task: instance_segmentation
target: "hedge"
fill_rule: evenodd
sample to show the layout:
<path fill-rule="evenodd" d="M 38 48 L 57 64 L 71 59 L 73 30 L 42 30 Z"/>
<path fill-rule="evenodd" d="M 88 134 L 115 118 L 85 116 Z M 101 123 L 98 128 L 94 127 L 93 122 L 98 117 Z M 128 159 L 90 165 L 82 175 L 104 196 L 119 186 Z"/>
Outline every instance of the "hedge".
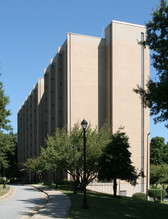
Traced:
<path fill-rule="evenodd" d="M 132 198 L 142 200 L 146 200 L 146 194 L 139 192 L 138 193 L 134 193 L 132 196 Z"/>
<path fill-rule="evenodd" d="M 162 201 L 163 199 L 166 195 L 166 191 L 163 189 L 149 189 L 148 192 L 149 197 L 153 198 L 154 201 L 159 200 L 161 200 L 161 195 L 162 197 Z"/>

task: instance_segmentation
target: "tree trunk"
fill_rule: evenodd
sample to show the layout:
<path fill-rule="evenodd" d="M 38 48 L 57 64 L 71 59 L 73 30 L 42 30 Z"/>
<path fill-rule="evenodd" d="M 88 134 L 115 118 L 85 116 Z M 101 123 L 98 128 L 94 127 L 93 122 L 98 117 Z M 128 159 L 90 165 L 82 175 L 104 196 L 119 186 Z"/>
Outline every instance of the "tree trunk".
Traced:
<path fill-rule="evenodd" d="M 116 197 L 117 193 L 117 179 L 116 178 L 112 181 L 114 182 L 113 187 L 114 197 Z"/>

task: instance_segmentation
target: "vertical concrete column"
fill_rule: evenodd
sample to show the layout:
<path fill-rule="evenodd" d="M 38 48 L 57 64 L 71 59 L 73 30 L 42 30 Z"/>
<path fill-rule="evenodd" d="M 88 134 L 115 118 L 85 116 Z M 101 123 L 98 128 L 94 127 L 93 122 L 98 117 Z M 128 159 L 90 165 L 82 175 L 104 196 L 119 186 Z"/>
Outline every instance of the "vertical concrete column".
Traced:
<path fill-rule="evenodd" d="M 20 148 L 21 146 L 20 153 L 20 161 L 22 164 L 23 160 L 24 156 L 23 158 L 24 154 L 23 156 L 23 146 L 24 148 L 23 141 L 23 105 L 20 110 L 20 129 L 21 127 L 20 133 L 21 137 L 20 142 Z"/>
<path fill-rule="evenodd" d="M 42 143 L 41 138 L 44 138 L 43 131 L 44 122 L 43 109 L 43 98 L 42 100 L 44 93 L 44 80 L 43 78 L 39 78 L 38 81 L 38 89 L 37 87 L 38 91 L 37 93 L 38 97 L 37 110 L 37 156 L 41 155 L 40 154 L 40 148 Z"/>
<path fill-rule="evenodd" d="M 31 147 L 32 158 L 34 158 L 34 90 L 33 88 L 32 95 L 32 101 L 31 99 L 32 103 L 32 110 L 31 108 L 32 116 L 32 137 L 31 135 L 32 141 L 32 149 Z"/>
<path fill-rule="evenodd" d="M 112 131 L 112 122 L 113 118 L 112 107 L 113 96 L 112 87 L 112 70 L 113 62 L 112 57 L 113 51 L 112 47 L 113 40 L 112 35 L 112 23 L 106 28 L 105 32 L 106 44 L 106 91 L 107 99 L 106 108 L 107 122 L 109 126 L 111 129 Z"/>
<path fill-rule="evenodd" d="M 48 73 L 47 71 L 48 75 L 48 134 L 51 135 L 51 70 L 50 67 Z"/>
<path fill-rule="evenodd" d="M 30 112 L 29 117 L 30 115 L 30 146 L 29 153 L 31 158 L 32 156 L 32 140 L 33 142 L 32 135 L 33 129 L 32 125 L 33 127 L 32 113 L 32 98 L 33 94 L 31 93 L 34 91 L 31 91 L 30 96 Z"/>
<path fill-rule="evenodd" d="M 144 111 L 143 102 L 141 102 L 141 169 L 144 173 Z M 141 86 L 143 90 L 144 88 L 144 47 L 145 46 L 141 45 Z M 144 177 L 141 177 L 141 192 L 144 192 Z M 143 43 L 144 39 L 144 34 L 142 31 L 141 36 L 141 40 Z"/>
<path fill-rule="evenodd" d="M 37 83 L 35 87 L 34 85 L 34 157 L 37 157 L 37 140 L 38 136 L 37 132 L 38 126 L 37 116 L 37 112 L 38 100 L 37 101 L 38 95 L 38 88 L 37 90 L 38 85 Z"/>
<path fill-rule="evenodd" d="M 28 102 L 28 158 L 31 158 L 30 151 L 30 128 L 31 130 L 30 123 L 30 98 L 31 92 L 29 93 Z"/>
<path fill-rule="evenodd" d="M 58 128 L 58 62 L 59 50 L 61 49 L 58 49 L 58 53 L 55 59 L 55 127 Z"/>
<path fill-rule="evenodd" d="M 26 140 L 25 142 L 26 138 L 25 133 L 26 129 L 25 120 L 25 104 L 24 102 L 23 109 L 23 162 L 26 162 Z"/>
<path fill-rule="evenodd" d="M 25 106 L 25 161 L 27 161 L 28 155 L 28 108 L 27 99 L 26 97 Z"/>
<path fill-rule="evenodd" d="M 72 47 L 71 42 L 71 33 L 68 33 L 67 36 L 67 93 L 66 91 L 67 95 L 67 129 L 70 130 L 71 130 L 71 51 Z"/>
<path fill-rule="evenodd" d="M 17 113 L 17 118 L 18 126 L 17 131 L 18 129 L 18 149 L 17 153 L 18 159 L 18 167 L 20 167 L 21 163 L 21 148 L 22 150 L 21 144 L 22 146 L 21 139 L 21 130 L 22 132 L 21 125 L 21 107 L 20 109 Z"/>

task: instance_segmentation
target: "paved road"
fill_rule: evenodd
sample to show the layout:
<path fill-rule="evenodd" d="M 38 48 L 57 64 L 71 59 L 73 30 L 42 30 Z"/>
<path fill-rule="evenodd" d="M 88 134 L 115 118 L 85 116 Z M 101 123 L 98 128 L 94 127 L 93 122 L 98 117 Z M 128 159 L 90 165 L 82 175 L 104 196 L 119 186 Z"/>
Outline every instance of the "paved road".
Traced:
<path fill-rule="evenodd" d="M 0 202 L 0 219 L 19 219 L 22 215 L 30 210 L 38 204 L 40 203 L 41 199 L 41 193 L 32 187 L 30 186 L 13 185 L 15 192 L 15 194 L 8 199 Z"/>

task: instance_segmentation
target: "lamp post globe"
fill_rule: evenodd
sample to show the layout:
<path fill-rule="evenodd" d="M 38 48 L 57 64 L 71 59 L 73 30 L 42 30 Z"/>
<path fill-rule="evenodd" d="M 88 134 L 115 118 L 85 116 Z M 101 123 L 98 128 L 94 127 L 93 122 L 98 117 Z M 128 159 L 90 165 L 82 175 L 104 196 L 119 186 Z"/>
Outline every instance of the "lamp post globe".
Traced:
<path fill-rule="evenodd" d="M 84 209 L 88 209 L 87 201 L 86 190 L 86 138 L 85 133 L 87 126 L 87 122 L 84 118 L 83 121 L 81 123 L 82 129 L 83 127 L 84 145 L 84 192 L 83 203 L 82 208 Z"/>
<path fill-rule="evenodd" d="M 6 177 L 4 175 L 3 180 L 3 188 L 6 188 Z"/>
<path fill-rule="evenodd" d="M 81 123 L 82 128 L 85 129 L 86 129 L 87 125 L 87 122 L 84 118 L 83 121 Z"/>

